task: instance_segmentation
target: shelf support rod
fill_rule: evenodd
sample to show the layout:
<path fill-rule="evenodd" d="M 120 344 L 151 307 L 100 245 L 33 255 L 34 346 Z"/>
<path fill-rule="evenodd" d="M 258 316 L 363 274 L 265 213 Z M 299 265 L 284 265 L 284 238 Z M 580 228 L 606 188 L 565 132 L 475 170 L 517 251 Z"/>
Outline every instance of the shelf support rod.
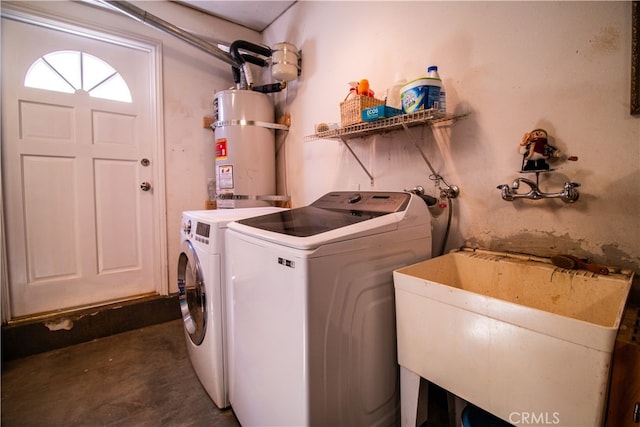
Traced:
<path fill-rule="evenodd" d="M 372 175 L 367 169 L 358 157 L 350 146 L 347 141 L 344 137 L 340 137 L 341 140 L 348 149 L 352 155 L 356 160 L 365 173 L 367 174 L 370 179 L 370 182 L 372 186 L 374 183 L 374 179 Z"/>
<path fill-rule="evenodd" d="M 426 156 L 421 148 L 420 148 L 416 139 L 405 123 L 402 123 L 402 127 L 404 128 L 406 134 L 408 135 L 415 147 L 418 151 L 427 165 L 433 175 L 438 175 L 434 169 Z"/>

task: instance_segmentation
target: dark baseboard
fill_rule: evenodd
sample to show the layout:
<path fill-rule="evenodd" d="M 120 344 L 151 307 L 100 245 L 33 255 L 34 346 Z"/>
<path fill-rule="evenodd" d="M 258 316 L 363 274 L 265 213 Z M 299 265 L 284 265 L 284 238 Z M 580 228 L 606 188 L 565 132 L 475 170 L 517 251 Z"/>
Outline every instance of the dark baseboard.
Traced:
<path fill-rule="evenodd" d="M 1 335 L 1 344 L 2 360 L 10 360 L 56 349 L 144 327 L 181 318 L 177 294 L 170 296 L 156 296 L 81 310 L 37 319 L 11 323 L 2 326 Z"/>

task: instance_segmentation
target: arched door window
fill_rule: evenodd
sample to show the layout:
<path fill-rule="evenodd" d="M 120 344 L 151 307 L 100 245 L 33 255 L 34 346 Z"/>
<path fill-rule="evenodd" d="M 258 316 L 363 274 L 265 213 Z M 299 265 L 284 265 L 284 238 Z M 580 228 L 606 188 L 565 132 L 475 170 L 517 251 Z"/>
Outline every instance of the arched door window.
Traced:
<path fill-rule="evenodd" d="M 121 75 L 112 67 L 101 59 L 87 53 L 76 51 L 56 51 L 42 56 L 31 65 L 25 77 L 24 86 L 66 93 L 75 93 L 79 91 L 84 91 L 93 97 L 131 103 L 132 99 L 130 90 Z"/>

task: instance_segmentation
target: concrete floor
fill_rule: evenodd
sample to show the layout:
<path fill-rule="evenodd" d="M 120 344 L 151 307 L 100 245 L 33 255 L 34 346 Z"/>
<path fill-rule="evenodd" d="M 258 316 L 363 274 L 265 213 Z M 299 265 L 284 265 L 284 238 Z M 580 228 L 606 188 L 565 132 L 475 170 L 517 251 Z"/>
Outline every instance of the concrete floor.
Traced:
<path fill-rule="evenodd" d="M 5 427 L 24 426 L 53 427 L 99 426 L 240 427 L 231 409 L 220 410 L 213 404 L 195 375 L 188 356 L 184 339 L 182 318 L 59 349 L 3 362 L 1 381 L 1 425 Z M 421 427 L 446 427 L 448 423 L 446 396 L 440 388 L 430 392 L 429 411 L 431 419 Z"/>
<path fill-rule="evenodd" d="M 114 335 L 85 343 L 9 361 L 2 364 L 1 411 L 1 424 L 6 427 L 19 426 L 202 426 L 235 427 L 239 425 L 232 411 L 217 409 L 200 384 L 191 366 L 185 345 L 181 319 Z"/>

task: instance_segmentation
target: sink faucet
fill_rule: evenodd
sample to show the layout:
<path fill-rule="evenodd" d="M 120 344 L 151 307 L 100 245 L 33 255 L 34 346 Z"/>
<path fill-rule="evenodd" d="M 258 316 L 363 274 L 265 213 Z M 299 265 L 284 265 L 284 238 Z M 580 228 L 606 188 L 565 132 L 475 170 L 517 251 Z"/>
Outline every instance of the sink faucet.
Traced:
<path fill-rule="evenodd" d="M 580 183 L 570 182 L 565 182 L 562 192 L 550 193 L 546 193 L 540 190 L 537 183 L 529 179 L 520 177 L 514 180 L 511 185 L 504 184 L 497 186 L 497 189 L 501 190 L 503 199 L 507 201 L 512 201 L 518 198 L 524 198 L 536 200 L 546 198 L 559 198 L 566 203 L 572 203 L 578 200 L 579 196 L 579 192 L 576 188 L 580 186 Z M 520 187 L 520 183 L 527 184 L 531 189 L 526 193 L 518 193 L 517 191 Z"/>

